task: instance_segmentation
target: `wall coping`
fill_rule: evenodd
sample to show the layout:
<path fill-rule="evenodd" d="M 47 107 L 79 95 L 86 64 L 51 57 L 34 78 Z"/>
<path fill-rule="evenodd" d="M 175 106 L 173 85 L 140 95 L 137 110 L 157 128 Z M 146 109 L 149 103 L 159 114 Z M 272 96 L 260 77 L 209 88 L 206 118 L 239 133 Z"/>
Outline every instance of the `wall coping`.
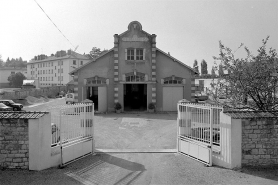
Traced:
<path fill-rule="evenodd" d="M 278 111 L 243 111 L 237 110 L 235 111 L 224 111 L 225 114 L 228 115 L 234 119 L 258 119 L 273 118 L 277 119 L 278 117 Z"/>
<path fill-rule="evenodd" d="M 23 111 L 17 111 L 19 112 L 11 111 L 3 111 L 1 112 L 0 113 L 0 119 L 37 119 L 45 115 L 45 114 L 49 114 L 49 112 L 32 111 L 27 111 L 29 112 Z"/>

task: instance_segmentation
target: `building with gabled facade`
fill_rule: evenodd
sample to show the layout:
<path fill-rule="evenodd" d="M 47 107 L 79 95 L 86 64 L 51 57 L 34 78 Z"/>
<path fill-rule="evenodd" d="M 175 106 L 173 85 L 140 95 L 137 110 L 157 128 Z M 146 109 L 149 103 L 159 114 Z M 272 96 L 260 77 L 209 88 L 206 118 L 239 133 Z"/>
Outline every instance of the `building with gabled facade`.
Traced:
<path fill-rule="evenodd" d="M 197 74 L 193 69 L 156 47 L 156 35 L 148 33 L 142 30 L 142 25 L 137 21 L 133 21 L 128 26 L 128 30 L 121 34 L 114 34 L 114 47 L 105 53 L 102 54 L 92 61 L 72 71 L 70 74 L 74 76 L 74 84 L 75 102 L 80 102 L 85 99 L 89 99 L 93 100 L 96 109 L 101 112 L 114 111 L 114 106 L 118 101 L 122 106 L 122 111 L 147 111 L 149 103 L 155 103 L 156 111 L 177 111 L 177 102 L 182 99 L 186 99 L 195 102 L 195 90 L 194 75 Z"/>
<path fill-rule="evenodd" d="M 39 84 L 39 87 L 60 86 L 66 85 L 68 83 L 74 78 L 68 74 L 69 72 L 87 63 L 93 59 L 88 55 L 83 55 L 70 50 L 66 51 L 62 50 L 56 52 L 56 54 L 51 56 L 41 55 L 36 56 L 31 60 L 27 64 L 27 79 L 32 80 L 38 80 Z"/>

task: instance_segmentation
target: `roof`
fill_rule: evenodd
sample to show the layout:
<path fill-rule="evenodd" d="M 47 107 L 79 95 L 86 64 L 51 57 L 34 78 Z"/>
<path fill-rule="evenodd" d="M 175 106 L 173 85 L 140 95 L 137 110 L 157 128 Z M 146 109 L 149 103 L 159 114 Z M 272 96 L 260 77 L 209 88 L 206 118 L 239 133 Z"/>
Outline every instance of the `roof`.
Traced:
<path fill-rule="evenodd" d="M 268 118 L 276 118 L 277 120 L 278 116 L 278 111 L 242 111 L 236 110 L 238 111 L 224 111 L 224 113 L 235 119 L 251 119 Z"/>
<path fill-rule="evenodd" d="M 70 55 L 68 55 L 68 54 L 62 57 L 60 57 L 50 56 L 45 59 L 41 60 L 32 60 L 26 64 L 36 63 L 50 61 L 58 60 L 63 59 L 75 58 L 78 59 L 88 60 L 92 59 L 87 55 L 84 55 L 77 53 L 73 51 L 72 50 Z"/>
<path fill-rule="evenodd" d="M 4 68 L 0 68 L 0 70 L 16 70 L 27 71 L 27 68 L 21 68 L 15 67 L 17 68 L 11 67 L 2 67 Z"/>
<path fill-rule="evenodd" d="M 109 50 L 108 51 L 101 54 L 97 57 L 91 61 L 86 63 L 86 64 L 83 65 L 75 69 L 69 73 L 71 75 L 80 69 L 88 65 L 93 62 L 95 62 L 95 61 L 103 56 L 104 56 L 112 51 L 114 51 L 114 48 L 113 48 Z"/>
<path fill-rule="evenodd" d="M 12 111 L 1 111 L 0 114 L 0 119 L 37 119 L 45 115 L 46 114 L 50 113 L 48 112 L 26 112 L 22 111 L 18 112 Z"/>
<path fill-rule="evenodd" d="M 194 74 L 198 74 L 195 70 L 182 62 L 173 57 L 165 52 L 158 48 L 156 48 L 156 50 L 162 53 L 172 59 L 176 62 L 177 62 L 189 69 L 193 71 L 194 72 L 196 73 Z"/>
<path fill-rule="evenodd" d="M 100 58 L 105 55 L 114 50 L 114 48 L 111 49 L 104 53 L 99 56 L 90 62 L 87 63 L 82 66 L 79 66 L 81 67 L 75 69 L 69 73 L 70 75 L 74 73 L 80 69 L 86 66 Z M 175 61 L 179 63 L 185 67 L 193 71 L 194 72 L 196 73 L 194 74 L 198 74 L 195 70 L 182 62 L 171 56 L 166 53 L 160 49 L 158 48 L 156 48 L 158 51 L 169 57 Z"/>

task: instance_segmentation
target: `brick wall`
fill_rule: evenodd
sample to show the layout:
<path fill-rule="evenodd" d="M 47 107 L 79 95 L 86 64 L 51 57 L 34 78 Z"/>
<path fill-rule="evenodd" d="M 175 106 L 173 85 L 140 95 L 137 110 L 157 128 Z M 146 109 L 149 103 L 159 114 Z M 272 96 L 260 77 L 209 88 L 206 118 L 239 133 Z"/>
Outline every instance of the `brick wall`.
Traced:
<path fill-rule="evenodd" d="M 28 120 L 26 119 L 1 119 L 0 122 L 0 167 L 5 168 L 15 168 L 28 169 L 29 165 L 29 154 L 28 133 Z"/>
<path fill-rule="evenodd" d="M 278 120 L 274 119 L 268 119 L 248 120 L 243 119 L 242 122 L 242 166 L 250 165 L 251 166 L 265 166 L 278 165 Z"/>

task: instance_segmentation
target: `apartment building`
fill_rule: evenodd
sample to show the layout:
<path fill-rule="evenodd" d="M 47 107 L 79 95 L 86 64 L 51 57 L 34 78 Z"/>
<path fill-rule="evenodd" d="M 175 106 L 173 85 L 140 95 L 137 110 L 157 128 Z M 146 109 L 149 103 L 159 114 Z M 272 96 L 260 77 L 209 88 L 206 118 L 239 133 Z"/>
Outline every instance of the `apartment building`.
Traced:
<path fill-rule="evenodd" d="M 72 80 L 73 80 L 73 77 L 68 73 L 70 72 L 76 68 L 77 68 L 85 64 L 90 61 L 91 61 L 91 57 L 88 55 L 83 55 L 70 50 L 66 51 L 62 50 L 63 51 L 57 51 L 55 55 L 47 56 L 42 54 L 42 55 L 35 56 L 34 58 L 27 63 L 27 79 L 36 79 L 39 81 L 40 87 L 56 86 L 61 85 L 65 85 Z"/>

